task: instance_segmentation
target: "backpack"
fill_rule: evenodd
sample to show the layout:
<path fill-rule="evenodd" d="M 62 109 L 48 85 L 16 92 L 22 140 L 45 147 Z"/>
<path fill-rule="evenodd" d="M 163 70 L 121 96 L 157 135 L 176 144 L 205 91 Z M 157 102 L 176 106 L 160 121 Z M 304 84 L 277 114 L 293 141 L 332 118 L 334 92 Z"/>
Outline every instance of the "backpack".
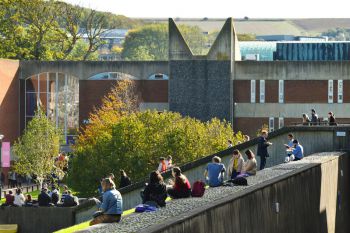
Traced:
<path fill-rule="evenodd" d="M 153 206 L 145 204 L 140 204 L 135 207 L 135 212 L 139 213 L 148 212 L 152 212 L 157 210 L 157 208 Z"/>
<path fill-rule="evenodd" d="M 246 186 L 248 185 L 247 180 L 246 178 L 242 177 L 238 177 L 234 179 L 231 181 L 231 182 L 236 185 L 241 186 Z"/>
<path fill-rule="evenodd" d="M 202 197 L 204 195 L 205 189 L 205 183 L 202 181 L 198 181 L 194 182 L 194 183 L 192 187 L 192 194 L 191 192 L 192 197 Z"/>

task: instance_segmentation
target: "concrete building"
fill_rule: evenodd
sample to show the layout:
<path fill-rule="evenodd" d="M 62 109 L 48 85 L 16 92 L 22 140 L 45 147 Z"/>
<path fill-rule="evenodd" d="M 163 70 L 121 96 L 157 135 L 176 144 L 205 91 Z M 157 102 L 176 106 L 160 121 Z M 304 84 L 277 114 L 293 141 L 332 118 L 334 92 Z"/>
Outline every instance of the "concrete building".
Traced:
<path fill-rule="evenodd" d="M 151 109 L 176 111 L 186 116 L 195 117 L 204 121 L 216 117 L 230 121 L 235 129 L 254 137 L 258 129 L 264 124 L 268 124 L 271 131 L 301 120 L 302 113 L 309 113 L 313 107 L 322 119 L 331 111 L 335 113 L 338 122 L 350 122 L 350 61 L 241 61 L 241 55 L 231 17 L 227 20 L 208 54 L 204 56 L 193 55 L 173 20 L 169 19 L 169 61 L 132 61 L 81 62 L 59 61 L 49 62 L 0 60 L 0 132 L 5 135 L 4 141 L 13 142 L 20 135 L 26 124 L 32 117 L 37 105 L 40 104 L 45 107 L 48 117 L 63 129 L 65 140 L 61 143 L 66 145 L 72 142 L 80 125 L 87 121 L 94 106 L 99 106 L 102 98 L 119 79 L 128 78 L 135 80 L 142 100 L 141 109 Z"/>

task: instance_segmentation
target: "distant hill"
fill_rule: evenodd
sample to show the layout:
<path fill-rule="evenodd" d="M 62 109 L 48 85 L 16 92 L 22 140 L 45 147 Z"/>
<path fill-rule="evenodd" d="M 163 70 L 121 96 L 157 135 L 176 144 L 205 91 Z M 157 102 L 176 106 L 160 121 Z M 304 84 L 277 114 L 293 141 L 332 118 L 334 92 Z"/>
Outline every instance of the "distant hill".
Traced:
<path fill-rule="evenodd" d="M 318 35 L 331 29 L 338 28 L 336 27 L 350 29 L 350 18 L 330 19 L 325 18 L 323 19 L 250 19 L 246 20 L 242 19 L 234 19 L 234 23 L 237 33 L 242 34 L 249 33 L 247 34 L 266 35 L 274 35 L 278 34 L 291 35 L 300 36 L 298 35 L 313 36 Z M 204 31 L 212 32 L 220 30 L 224 23 L 225 19 L 180 19 L 178 18 L 174 20 L 181 24 L 185 24 L 194 26 L 198 26 Z M 143 19 L 141 20 L 147 23 L 151 22 L 155 23 L 160 22 L 166 23 L 168 19 Z"/>

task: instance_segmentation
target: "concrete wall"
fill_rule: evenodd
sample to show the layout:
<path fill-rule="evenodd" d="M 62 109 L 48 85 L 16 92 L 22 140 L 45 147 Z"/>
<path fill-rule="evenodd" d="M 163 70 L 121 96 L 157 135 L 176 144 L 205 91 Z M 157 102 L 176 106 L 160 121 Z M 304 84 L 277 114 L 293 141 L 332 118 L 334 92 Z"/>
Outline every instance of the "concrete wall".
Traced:
<path fill-rule="evenodd" d="M 58 207 L 2 207 L 0 210 L 0 224 L 17 224 L 19 228 L 19 233 L 44 233 L 56 231 L 60 229 L 65 228 L 90 219 L 94 211 L 98 210 L 94 201 L 87 201 L 79 206 L 75 207 L 66 207 L 62 208 Z"/>
<path fill-rule="evenodd" d="M 234 195 L 206 205 L 194 210 L 175 217 L 158 225 L 142 231 L 146 233 L 183 233 L 187 232 L 196 233 L 228 233 L 232 232 L 251 233 L 277 233 L 284 232 L 289 233 L 310 232 L 325 233 L 350 232 L 350 224 L 348 220 L 350 215 L 349 200 L 350 192 L 349 188 L 350 162 L 349 155 L 344 154 L 317 163 L 306 165 L 286 174 L 255 186 L 249 187 L 238 195 Z M 276 212 L 276 203 L 280 205 Z"/>
<path fill-rule="evenodd" d="M 309 155 L 317 152 L 345 150 L 350 151 L 350 127 L 302 127 L 296 126 L 298 127 L 285 127 L 270 134 L 270 141 L 274 144 L 268 148 L 270 156 L 267 160 L 267 167 L 271 167 L 283 163 L 286 155 L 285 148 L 283 144 L 287 143 L 287 137 L 288 133 L 293 133 L 303 146 L 305 155 Z M 184 165 L 181 168 L 192 184 L 197 180 L 205 180 L 203 175 L 207 164 L 214 155 L 211 155 Z M 144 181 L 140 182 L 121 190 L 123 196 L 124 210 L 126 210 L 134 207 L 141 202 L 140 193 L 144 187 L 144 183 L 149 182 L 146 178 Z M 239 145 L 227 150 L 214 154 L 221 157 L 224 164 L 227 168 L 233 149 L 239 149 L 244 154 L 245 149 L 250 149 L 256 154 L 257 143 L 257 139 L 253 139 L 253 140 Z M 338 137 L 336 132 L 345 132 L 346 136 Z M 170 172 L 164 176 L 166 177 L 170 177 Z M 257 157 L 258 165 L 261 158 Z"/>
<path fill-rule="evenodd" d="M 20 72 L 21 70 L 20 78 L 24 79 L 37 74 L 45 72 L 58 72 L 75 76 L 82 80 L 87 79 L 96 74 L 107 72 L 119 72 L 131 75 L 139 79 L 146 79 L 154 74 L 160 73 L 168 75 L 168 61 L 20 61 Z"/>

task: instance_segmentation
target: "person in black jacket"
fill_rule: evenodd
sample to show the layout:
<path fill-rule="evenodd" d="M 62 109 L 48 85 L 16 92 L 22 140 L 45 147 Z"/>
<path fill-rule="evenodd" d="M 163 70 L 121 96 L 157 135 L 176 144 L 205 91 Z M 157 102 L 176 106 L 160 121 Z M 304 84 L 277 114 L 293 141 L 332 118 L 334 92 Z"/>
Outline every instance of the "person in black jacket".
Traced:
<path fill-rule="evenodd" d="M 131 181 L 129 177 L 127 175 L 124 170 L 120 170 L 120 173 L 121 175 L 119 189 L 127 186 L 131 185 Z"/>
<path fill-rule="evenodd" d="M 258 155 L 260 158 L 260 170 L 262 170 L 265 168 L 266 162 L 266 158 L 269 157 L 268 151 L 267 150 L 268 146 L 272 145 L 272 143 L 267 141 L 268 133 L 266 130 L 262 130 L 261 135 L 258 139 L 257 157 Z"/>
<path fill-rule="evenodd" d="M 166 186 L 161 175 L 159 171 L 153 171 L 150 175 L 150 183 L 146 185 L 145 189 L 141 194 L 142 200 L 143 198 L 143 203 L 149 202 L 153 202 L 157 203 L 158 206 L 163 207 L 166 205 L 165 199 L 166 201 L 167 195 Z"/>
<path fill-rule="evenodd" d="M 39 206 L 50 206 L 52 205 L 51 200 L 51 198 L 49 194 L 48 195 L 48 190 L 47 188 L 43 188 L 41 192 L 38 196 L 38 202 Z"/>
<path fill-rule="evenodd" d="M 336 126 L 337 125 L 334 114 L 332 113 L 334 112 L 330 112 L 328 113 L 329 117 L 328 120 L 329 118 L 328 122 L 329 120 L 329 125 L 334 126 Z"/>

